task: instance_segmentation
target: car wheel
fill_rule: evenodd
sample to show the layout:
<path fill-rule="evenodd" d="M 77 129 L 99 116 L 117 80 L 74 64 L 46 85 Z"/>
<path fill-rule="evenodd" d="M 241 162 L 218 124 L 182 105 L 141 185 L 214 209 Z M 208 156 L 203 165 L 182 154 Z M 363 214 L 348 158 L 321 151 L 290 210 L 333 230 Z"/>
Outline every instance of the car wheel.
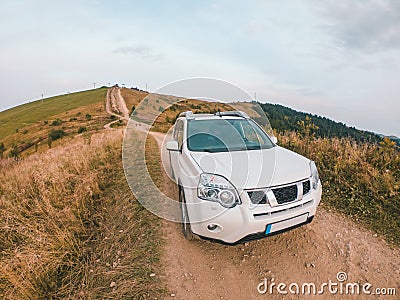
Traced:
<path fill-rule="evenodd" d="M 183 188 L 179 188 L 179 199 L 181 211 L 182 230 L 184 237 L 188 240 L 192 240 L 194 237 L 191 227 L 188 215 L 184 193 Z"/>

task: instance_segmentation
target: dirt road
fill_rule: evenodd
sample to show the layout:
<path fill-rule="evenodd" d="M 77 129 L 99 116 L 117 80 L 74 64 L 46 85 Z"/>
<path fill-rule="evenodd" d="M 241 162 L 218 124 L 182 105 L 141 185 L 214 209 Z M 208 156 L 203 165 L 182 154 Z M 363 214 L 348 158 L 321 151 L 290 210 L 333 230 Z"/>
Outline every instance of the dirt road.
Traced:
<path fill-rule="evenodd" d="M 310 224 L 282 234 L 257 241 L 235 246 L 226 246 L 201 240 L 187 241 L 182 237 L 180 224 L 163 221 L 165 244 L 162 260 L 165 269 L 163 278 L 168 284 L 168 296 L 172 299 L 305 299 L 313 298 L 320 299 L 400 299 L 400 252 L 398 248 L 392 248 L 380 237 L 362 228 L 348 218 L 340 215 L 320 206 L 314 221 Z M 375 288 L 396 288 L 397 296 L 359 295 L 331 294 L 326 286 L 322 295 L 306 295 L 301 293 L 302 283 L 314 283 L 319 291 L 322 283 L 340 283 L 337 278 L 337 272 L 345 272 L 348 278 L 342 283 L 370 283 L 373 287 L 368 290 L 375 293 Z M 276 284 L 284 283 L 288 286 L 293 283 L 300 287 L 300 293 L 296 295 L 290 293 L 286 286 L 287 295 L 279 295 L 275 286 L 272 296 L 268 290 L 264 295 L 258 292 L 257 287 L 266 278 L 269 290 L 272 282 Z M 168 195 L 177 197 L 176 185 L 165 176 L 164 190 Z M 153 133 L 160 147 L 164 148 L 163 142 L 164 134 Z"/>
<path fill-rule="evenodd" d="M 270 282 L 287 284 L 296 283 L 300 286 L 304 283 L 315 283 L 318 290 L 322 283 L 337 282 L 337 273 L 344 271 L 349 279 L 344 283 L 370 283 L 375 288 L 395 288 L 400 294 L 400 252 L 398 248 L 392 248 L 381 238 L 362 228 L 347 218 L 320 206 L 314 221 L 310 224 L 282 234 L 257 241 L 235 246 L 226 246 L 201 240 L 187 241 L 182 237 L 180 224 L 164 221 L 166 245 L 163 257 L 166 275 L 165 279 L 169 284 L 169 294 L 179 299 L 282 299 L 275 288 L 273 294 L 260 294 L 257 290 L 257 286 L 265 278 Z M 354 299 L 379 298 L 376 296 L 332 295 L 325 288 L 325 294 L 313 296 L 320 299 Z M 165 191 L 171 196 L 177 197 L 175 184 L 165 177 L 166 184 Z M 309 299 L 311 295 L 287 295 L 286 299 Z M 161 146 L 164 135 L 155 132 L 154 136 Z M 400 299 L 396 296 L 385 296 L 381 299 Z"/>
<path fill-rule="evenodd" d="M 108 90 L 106 98 L 106 110 L 109 114 L 124 118 L 126 120 L 130 119 L 129 118 L 129 111 L 124 100 L 121 95 L 119 87 L 113 87 Z"/>
<path fill-rule="evenodd" d="M 127 108 L 126 103 L 123 98 L 120 92 L 120 87 L 113 87 L 108 90 L 106 97 L 106 110 L 108 114 L 116 116 L 118 119 L 109 123 L 104 126 L 104 128 L 110 130 L 113 123 L 119 122 L 119 120 L 123 120 L 131 122 L 131 124 L 135 125 L 137 130 L 144 132 L 146 132 L 149 130 L 150 126 L 146 124 L 134 121 L 133 119 L 130 119 L 129 113 L 129 109 Z"/>
<path fill-rule="evenodd" d="M 121 95 L 119 87 L 113 87 L 109 89 L 108 89 L 106 97 L 106 112 L 109 114 L 114 116 L 118 118 L 118 119 L 109 123 L 105 125 L 104 124 L 104 128 L 108 130 L 111 129 L 112 124 L 113 124 L 120 121 L 118 120 L 124 120 L 128 121 L 129 119 L 129 111 L 124 100 Z"/>

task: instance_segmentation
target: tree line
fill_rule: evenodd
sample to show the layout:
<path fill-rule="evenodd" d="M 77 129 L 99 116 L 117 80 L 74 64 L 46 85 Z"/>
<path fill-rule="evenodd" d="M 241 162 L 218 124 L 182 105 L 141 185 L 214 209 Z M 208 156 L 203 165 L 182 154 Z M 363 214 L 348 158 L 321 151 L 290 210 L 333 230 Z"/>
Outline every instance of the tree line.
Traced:
<path fill-rule="evenodd" d="M 372 132 L 357 129 L 354 127 L 350 127 L 343 123 L 334 121 L 329 119 L 328 118 L 297 111 L 287 107 L 277 104 L 263 103 L 259 103 L 269 120 L 273 129 L 280 133 L 284 133 L 286 131 L 291 131 L 302 132 L 304 129 L 304 124 L 312 121 L 313 127 L 312 125 L 309 132 L 317 137 L 323 137 L 330 138 L 334 137 L 343 138 L 350 138 L 358 142 L 368 142 L 377 143 L 382 141 L 382 137 Z"/>

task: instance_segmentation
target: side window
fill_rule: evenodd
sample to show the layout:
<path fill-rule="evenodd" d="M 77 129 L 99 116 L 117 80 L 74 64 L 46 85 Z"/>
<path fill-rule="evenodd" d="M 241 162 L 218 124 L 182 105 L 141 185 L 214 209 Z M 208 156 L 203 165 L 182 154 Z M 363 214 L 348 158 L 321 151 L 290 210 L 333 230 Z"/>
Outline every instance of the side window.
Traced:
<path fill-rule="evenodd" d="M 179 121 L 174 125 L 173 135 L 173 139 L 176 140 L 177 140 L 178 127 Z"/>
<path fill-rule="evenodd" d="M 183 142 L 183 121 L 178 121 L 175 128 L 174 133 L 174 139 L 178 141 L 179 149 L 182 146 Z"/>
<path fill-rule="evenodd" d="M 258 144 L 262 142 L 263 140 L 257 133 L 251 125 L 251 124 L 247 122 L 245 123 L 242 122 L 242 131 L 243 129 L 244 138 L 251 142 L 256 143 Z"/>

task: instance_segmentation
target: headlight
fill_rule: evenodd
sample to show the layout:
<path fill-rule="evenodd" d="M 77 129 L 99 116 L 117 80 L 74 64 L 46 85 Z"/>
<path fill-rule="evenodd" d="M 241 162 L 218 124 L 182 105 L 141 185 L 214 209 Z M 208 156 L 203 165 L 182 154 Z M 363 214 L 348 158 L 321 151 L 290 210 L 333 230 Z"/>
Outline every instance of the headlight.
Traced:
<path fill-rule="evenodd" d="M 202 173 L 200 176 L 200 180 L 198 186 L 198 196 L 200 199 L 217 202 L 223 206 L 227 208 L 231 208 L 241 203 L 237 192 L 234 186 L 224 177 L 219 175 L 207 173 Z"/>
<path fill-rule="evenodd" d="M 317 168 L 314 161 L 310 161 L 311 180 L 311 184 L 313 189 L 317 189 L 319 178 L 319 176 Z"/>

